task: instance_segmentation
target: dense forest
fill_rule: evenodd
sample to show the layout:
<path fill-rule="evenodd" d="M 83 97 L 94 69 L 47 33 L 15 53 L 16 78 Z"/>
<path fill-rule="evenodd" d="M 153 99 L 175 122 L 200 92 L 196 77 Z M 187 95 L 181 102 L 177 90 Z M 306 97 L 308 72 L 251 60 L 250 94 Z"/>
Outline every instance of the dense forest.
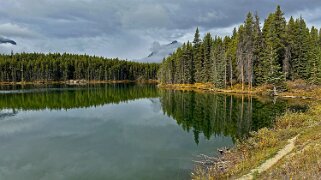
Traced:
<path fill-rule="evenodd" d="M 45 81 L 56 81 L 79 80 L 95 81 L 136 80 L 145 80 L 156 79 L 157 72 L 160 64 L 152 63 L 144 63 L 134 62 L 116 59 L 108 59 L 101 57 L 82 55 L 66 54 L 68 53 L 61 54 L 57 53 L 53 54 L 29 53 L 12 54 L 10 55 L 0 55 L 0 82 L 22 82 Z"/>
<path fill-rule="evenodd" d="M 314 84 L 321 84 L 321 31 L 314 27 L 308 28 L 302 17 L 295 19 L 292 16 L 287 22 L 279 5 L 275 12 L 268 15 L 264 22 L 263 26 L 261 29 L 259 15 L 249 12 L 244 23 L 233 30 L 233 35 L 222 38 L 217 36 L 213 37 L 208 32 L 202 40 L 197 27 L 193 42 L 187 42 L 172 55 L 164 60 L 159 72 L 159 80 L 165 84 L 182 84 L 205 83 L 213 83 L 216 87 L 225 88 L 232 86 L 236 83 L 242 84 L 243 91 L 247 86 L 249 90 L 254 86 L 265 84 L 272 84 L 276 86 L 283 86 L 285 81 L 290 80 L 302 79 Z"/>

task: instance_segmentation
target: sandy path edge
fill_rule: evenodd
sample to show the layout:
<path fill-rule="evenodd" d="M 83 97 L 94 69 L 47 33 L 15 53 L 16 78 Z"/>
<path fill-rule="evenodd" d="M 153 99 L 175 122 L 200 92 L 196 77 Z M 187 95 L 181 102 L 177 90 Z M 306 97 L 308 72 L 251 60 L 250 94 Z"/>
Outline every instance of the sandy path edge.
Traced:
<path fill-rule="evenodd" d="M 254 178 L 253 175 L 255 173 L 259 173 L 259 174 L 267 170 L 277 163 L 277 162 L 293 150 L 295 146 L 295 142 L 299 135 L 298 135 L 293 138 L 288 140 L 288 143 L 283 149 L 279 150 L 277 154 L 273 157 L 267 160 L 262 164 L 258 167 L 254 169 L 251 170 L 250 173 L 247 174 L 237 179 L 240 180 L 251 180 Z"/>

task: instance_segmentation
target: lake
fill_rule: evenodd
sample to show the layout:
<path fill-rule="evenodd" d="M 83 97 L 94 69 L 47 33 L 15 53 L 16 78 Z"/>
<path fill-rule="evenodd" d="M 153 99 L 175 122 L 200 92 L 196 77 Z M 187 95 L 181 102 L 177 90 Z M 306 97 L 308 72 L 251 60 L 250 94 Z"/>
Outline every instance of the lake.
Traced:
<path fill-rule="evenodd" d="M 229 95 L 162 90 L 153 85 L 117 84 L 104 84 L 102 85 L 70 86 L 66 85 L 28 86 L 6 86 L 0 87 L 0 179 L 22 179 L 26 180 L 43 179 L 54 180 L 63 179 L 189 179 L 194 165 L 193 160 L 197 160 L 199 154 L 217 156 L 217 148 L 230 147 L 239 139 L 247 138 L 249 132 L 264 127 L 271 127 L 276 116 L 281 114 L 287 110 L 297 110 L 302 106 L 286 101 L 267 98 L 257 98 L 249 96 L 233 96 Z"/>

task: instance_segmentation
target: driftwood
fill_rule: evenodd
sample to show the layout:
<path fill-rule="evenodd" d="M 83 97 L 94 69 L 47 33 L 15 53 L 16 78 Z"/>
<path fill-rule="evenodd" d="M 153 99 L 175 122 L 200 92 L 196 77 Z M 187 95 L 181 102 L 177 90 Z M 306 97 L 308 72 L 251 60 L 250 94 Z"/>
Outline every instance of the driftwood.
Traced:
<path fill-rule="evenodd" d="M 274 85 L 273 90 L 273 96 L 278 96 L 278 93 L 276 87 Z"/>
<path fill-rule="evenodd" d="M 312 99 L 312 97 L 300 96 L 290 96 L 286 95 L 281 97 L 286 98 L 294 98 L 292 99 L 297 98 L 308 99 Z"/>
<path fill-rule="evenodd" d="M 220 154 L 220 156 L 216 157 L 211 157 L 204 154 L 202 154 L 198 155 L 199 160 L 192 161 L 201 167 L 203 169 L 207 171 L 212 170 L 214 170 L 222 172 L 226 171 L 226 170 L 229 166 L 231 162 L 225 159 L 224 156 L 225 153 L 229 152 L 229 148 L 224 147 L 226 148 L 222 149 L 218 149 L 218 151 Z"/>

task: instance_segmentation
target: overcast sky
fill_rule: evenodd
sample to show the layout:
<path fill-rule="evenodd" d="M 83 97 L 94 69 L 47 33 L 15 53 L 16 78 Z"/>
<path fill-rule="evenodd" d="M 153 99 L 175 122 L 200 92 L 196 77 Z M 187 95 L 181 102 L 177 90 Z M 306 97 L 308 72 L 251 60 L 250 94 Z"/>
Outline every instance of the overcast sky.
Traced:
<path fill-rule="evenodd" d="M 247 11 L 258 11 L 262 21 L 268 13 L 274 11 L 279 3 L 287 18 L 292 15 L 298 17 L 302 15 L 309 25 L 321 26 L 321 0 L 285 0 L 281 1 L 265 0 L 146 0 L 0 0 L 0 37 L 11 38 L 19 44 L 15 47 L 8 44 L 0 44 L 0 52 L 10 52 L 12 48 L 16 52 L 66 52 L 97 55 L 108 57 L 119 57 L 125 59 L 137 59 L 148 55 L 150 47 L 155 40 L 161 43 L 169 43 L 174 40 L 183 41 L 192 40 L 195 29 L 199 25 L 202 34 L 209 31 L 214 35 L 229 35 L 233 28 L 243 22 Z"/>

